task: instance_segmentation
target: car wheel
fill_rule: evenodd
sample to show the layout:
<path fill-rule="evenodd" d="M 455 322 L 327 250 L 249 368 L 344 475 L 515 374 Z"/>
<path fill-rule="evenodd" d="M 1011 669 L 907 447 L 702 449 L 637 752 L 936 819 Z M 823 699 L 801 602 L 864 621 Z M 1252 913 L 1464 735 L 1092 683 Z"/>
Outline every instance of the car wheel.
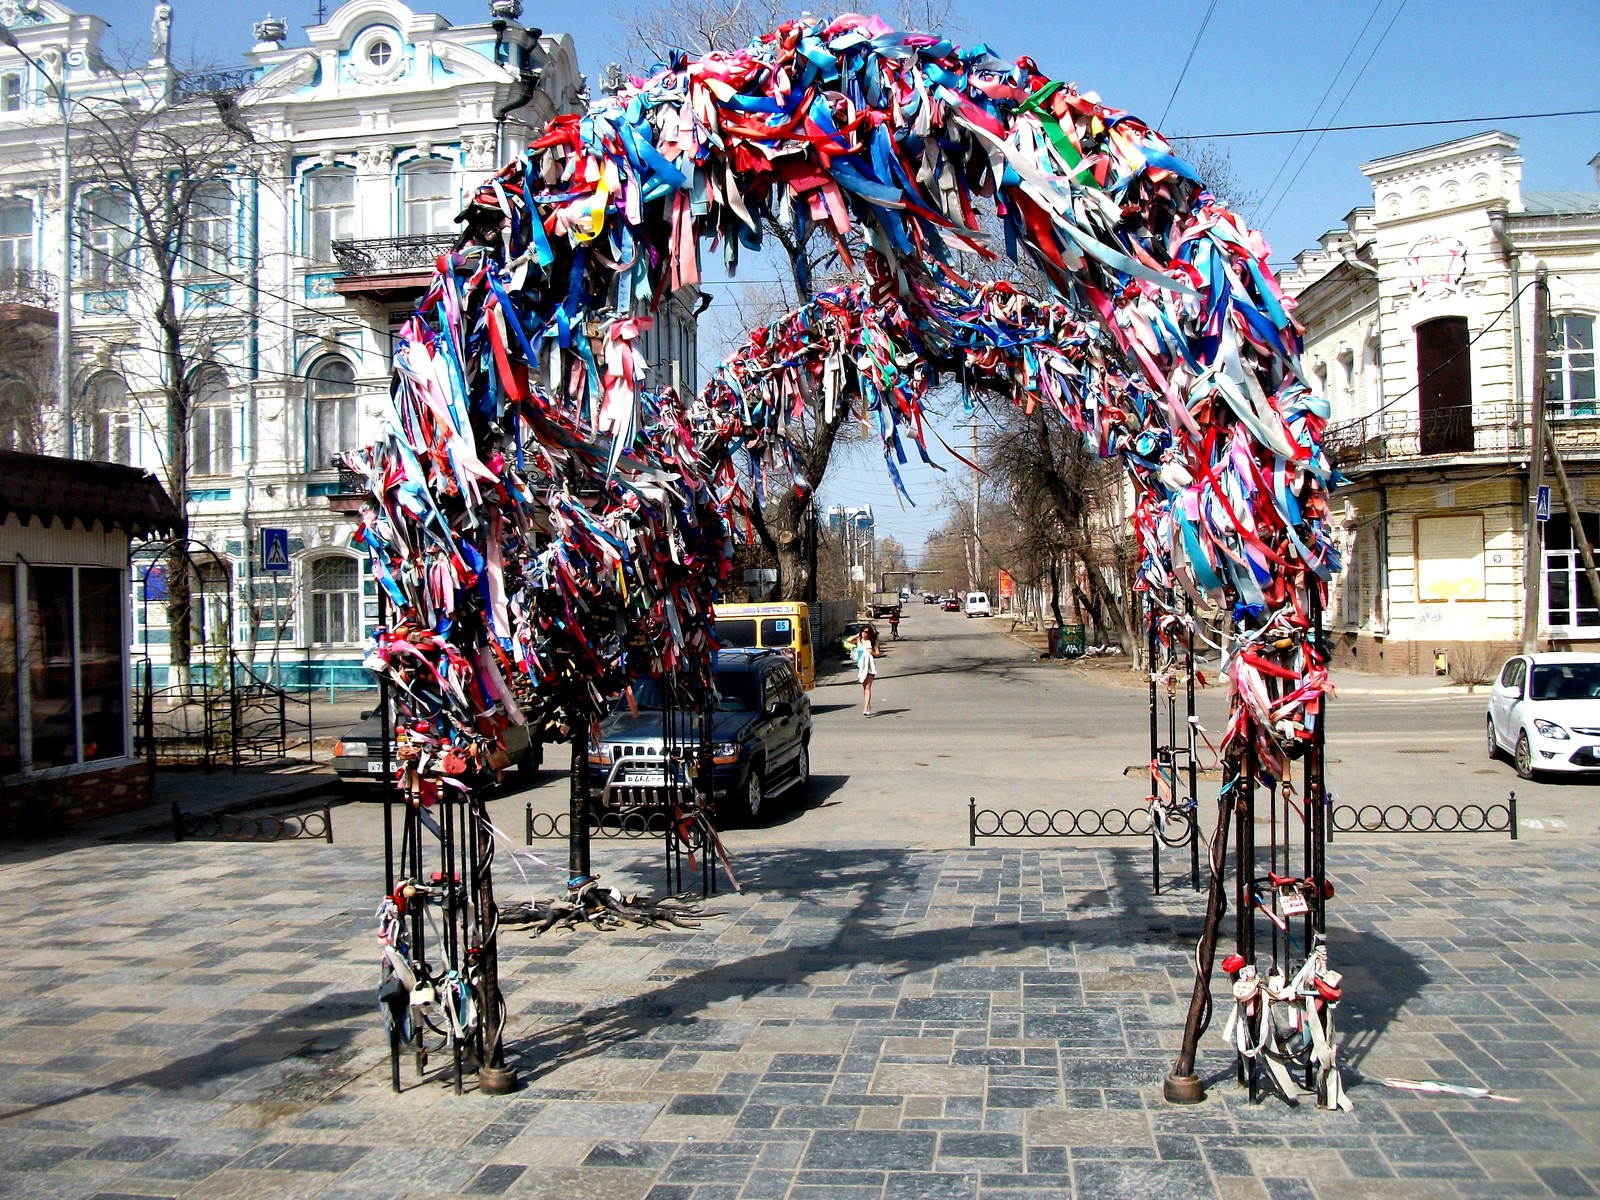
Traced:
<path fill-rule="evenodd" d="M 797 760 L 796 769 L 796 781 L 792 792 L 796 798 L 803 797 L 808 789 L 811 775 L 808 744 L 802 743 Z"/>
<path fill-rule="evenodd" d="M 1497 739 L 1492 716 L 1486 719 L 1487 736 L 1486 736 L 1488 756 L 1492 762 L 1500 758 L 1501 751 Z"/>
<path fill-rule="evenodd" d="M 764 783 L 759 765 L 753 764 L 748 774 L 745 786 L 742 809 L 740 816 L 743 823 L 754 824 L 759 818 L 764 805 L 765 794 Z"/>
<path fill-rule="evenodd" d="M 1532 780 L 1535 775 L 1531 747 L 1527 733 L 1524 729 L 1519 734 L 1515 750 L 1515 766 L 1518 776 L 1527 780 Z"/>

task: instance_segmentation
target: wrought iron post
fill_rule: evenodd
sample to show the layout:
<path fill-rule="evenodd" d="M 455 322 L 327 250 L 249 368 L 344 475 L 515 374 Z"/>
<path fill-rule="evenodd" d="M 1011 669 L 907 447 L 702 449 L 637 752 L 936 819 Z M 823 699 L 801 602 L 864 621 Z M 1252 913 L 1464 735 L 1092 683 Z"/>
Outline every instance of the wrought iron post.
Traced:
<path fill-rule="evenodd" d="M 571 742 L 572 750 L 569 803 L 569 888 L 588 882 L 591 875 L 590 841 L 588 823 L 589 769 L 588 726 L 580 715 L 574 714 L 571 719 Z"/>

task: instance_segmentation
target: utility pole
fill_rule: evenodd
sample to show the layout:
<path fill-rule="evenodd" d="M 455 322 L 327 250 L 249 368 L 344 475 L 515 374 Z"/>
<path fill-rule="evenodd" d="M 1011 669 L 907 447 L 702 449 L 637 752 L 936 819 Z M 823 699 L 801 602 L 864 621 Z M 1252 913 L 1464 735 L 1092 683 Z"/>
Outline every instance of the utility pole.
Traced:
<path fill-rule="evenodd" d="M 1542 483 L 1547 432 L 1544 390 L 1546 373 L 1548 340 L 1548 287 L 1546 266 L 1541 260 L 1536 266 L 1534 316 L 1532 324 L 1534 368 L 1531 381 L 1530 422 L 1531 426 L 1525 511 L 1525 543 L 1523 592 L 1524 618 L 1522 646 L 1523 653 L 1532 653 L 1536 648 L 1539 629 L 1543 547 L 1542 524 L 1536 518 L 1537 497 Z"/>
<path fill-rule="evenodd" d="M 976 410 L 971 414 L 970 427 L 971 460 L 972 466 L 972 546 L 969 590 L 978 590 L 982 581 L 981 540 L 979 520 L 980 498 L 980 476 L 977 468 L 978 458 L 978 434 Z"/>

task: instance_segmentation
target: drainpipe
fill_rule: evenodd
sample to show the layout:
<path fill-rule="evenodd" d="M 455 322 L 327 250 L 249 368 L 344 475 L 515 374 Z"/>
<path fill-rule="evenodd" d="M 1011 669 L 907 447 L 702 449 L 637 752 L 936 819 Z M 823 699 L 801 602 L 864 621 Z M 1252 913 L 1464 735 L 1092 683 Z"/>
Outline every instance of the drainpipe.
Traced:
<path fill-rule="evenodd" d="M 258 461 L 259 411 L 257 393 L 259 378 L 259 282 L 260 271 L 259 236 L 259 175 L 253 168 L 249 174 L 246 195 L 247 210 L 245 224 L 251 268 L 247 286 L 247 369 L 246 472 L 243 517 L 243 544 L 246 586 L 246 645 L 249 665 L 253 672 L 256 662 L 259 620 L 254 587 L 254 549 L 251 526 L 252 481 Z"/>

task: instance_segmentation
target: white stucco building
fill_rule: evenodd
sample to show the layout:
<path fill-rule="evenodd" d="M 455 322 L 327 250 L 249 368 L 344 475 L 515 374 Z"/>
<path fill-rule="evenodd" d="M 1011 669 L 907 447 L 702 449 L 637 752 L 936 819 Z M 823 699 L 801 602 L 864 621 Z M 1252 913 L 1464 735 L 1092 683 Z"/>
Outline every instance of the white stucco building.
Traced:
<path fill-rule="evenodd" d="M 451 248 L 465 195 L 550 117 L 582 107 L 585 85 L 571 38 L 527 27 L 516 0 L 494 0 L 482 24 L 457 25 L 394 0 L 351 0 L 296 38 L 273 17 L 255 25 L 255 42 L 237 70 L 185 76 L 168 62 L 171 8 L 157 5 L 148 67 L 115 71 L 100 53 L 104 22 L 49 0 L 7 0 L 0 17 L 22 51 L 0 47 L 0 317 L 19 314 L 34 335 L 49 327 L 61 264 L 60 121 L 52 86 L 61 73 L 75 113 L 106 99 L 146 106 L 193 104 L 203 119 L 243 122 L 253 142 L 213 181 L 187 232 L 179 301 L 185 328 L 207 348 L 190 381 L 197 397 L 187 438 L 191 534 L 224 559 L 228 578 L 202 567 L 196 635 L 214 646 L 231 627 L 231 643 L 290 683 L 363 685 L 362 644 L 376 617 L 375 591 L 349 541 L 355 486 L 332 465 L 335 453 L 366 441 L 376 429 L 396 330 L 426 287 L 436 255 Z M 114 188 L 80 177 L 74 187 L 72 382 L 78 407 L 70 453 L 160 470 L 168 445 L 160 364 L 148 327 L 156 283 L 131 231 L 137 217 Z M 695 295 L 679 295 L 648 341 L 658 378 L 695 386 Z M 48 416 L 35 449 L 63 450 L 66 438 L 51 376 L 40 386 Z M 258 558 L 263 528 L 288 529 L 288 571 L 270 574 Z M 167 632 L 152 603 L 149 653 L 164 662 Z M 28 441 L 15 419 L 20 392 L 5 407 L 4 441 Z M 146 651 L 135 570 L 134 654 Z M 0 397 L 25 385 L 0 377 Z"/>
<path fill-rule="evenodd" d="M 1492 661 L 1520 646 L 1524 629 L 1524 562 L 1533 504 L 1528 485 L 1533 405 L 1543 403 L 1552 443 L 1565 463 L 1590 541 L 1600 540 L 1600 418 L 1593 339 L 1600 314 L 1600 192 L 1526 190 L 1516 137 L 1487 132 L 1366 163 L 1374 203 L 1356 209 L 1280 276 L 1306 328 L 1305 363 L 1333 406 L 1325 443 L 1348 480 L 1333 496 L 1333 518 L 1346 563 L 1330 616 L 1339 665 L 1375 672 L 1432 672 L 1437 651 Z M 1572 531 L 1558 491 L 1534 558 L 1539 567 L 1536 642 L 1561 648 L 1600 641 L 1600 609 L 1577 565 Z M 1548 270 L 1552 337 L 1546 377 L 1538 377 L 1533 282 L 1540 261 Z"/>

